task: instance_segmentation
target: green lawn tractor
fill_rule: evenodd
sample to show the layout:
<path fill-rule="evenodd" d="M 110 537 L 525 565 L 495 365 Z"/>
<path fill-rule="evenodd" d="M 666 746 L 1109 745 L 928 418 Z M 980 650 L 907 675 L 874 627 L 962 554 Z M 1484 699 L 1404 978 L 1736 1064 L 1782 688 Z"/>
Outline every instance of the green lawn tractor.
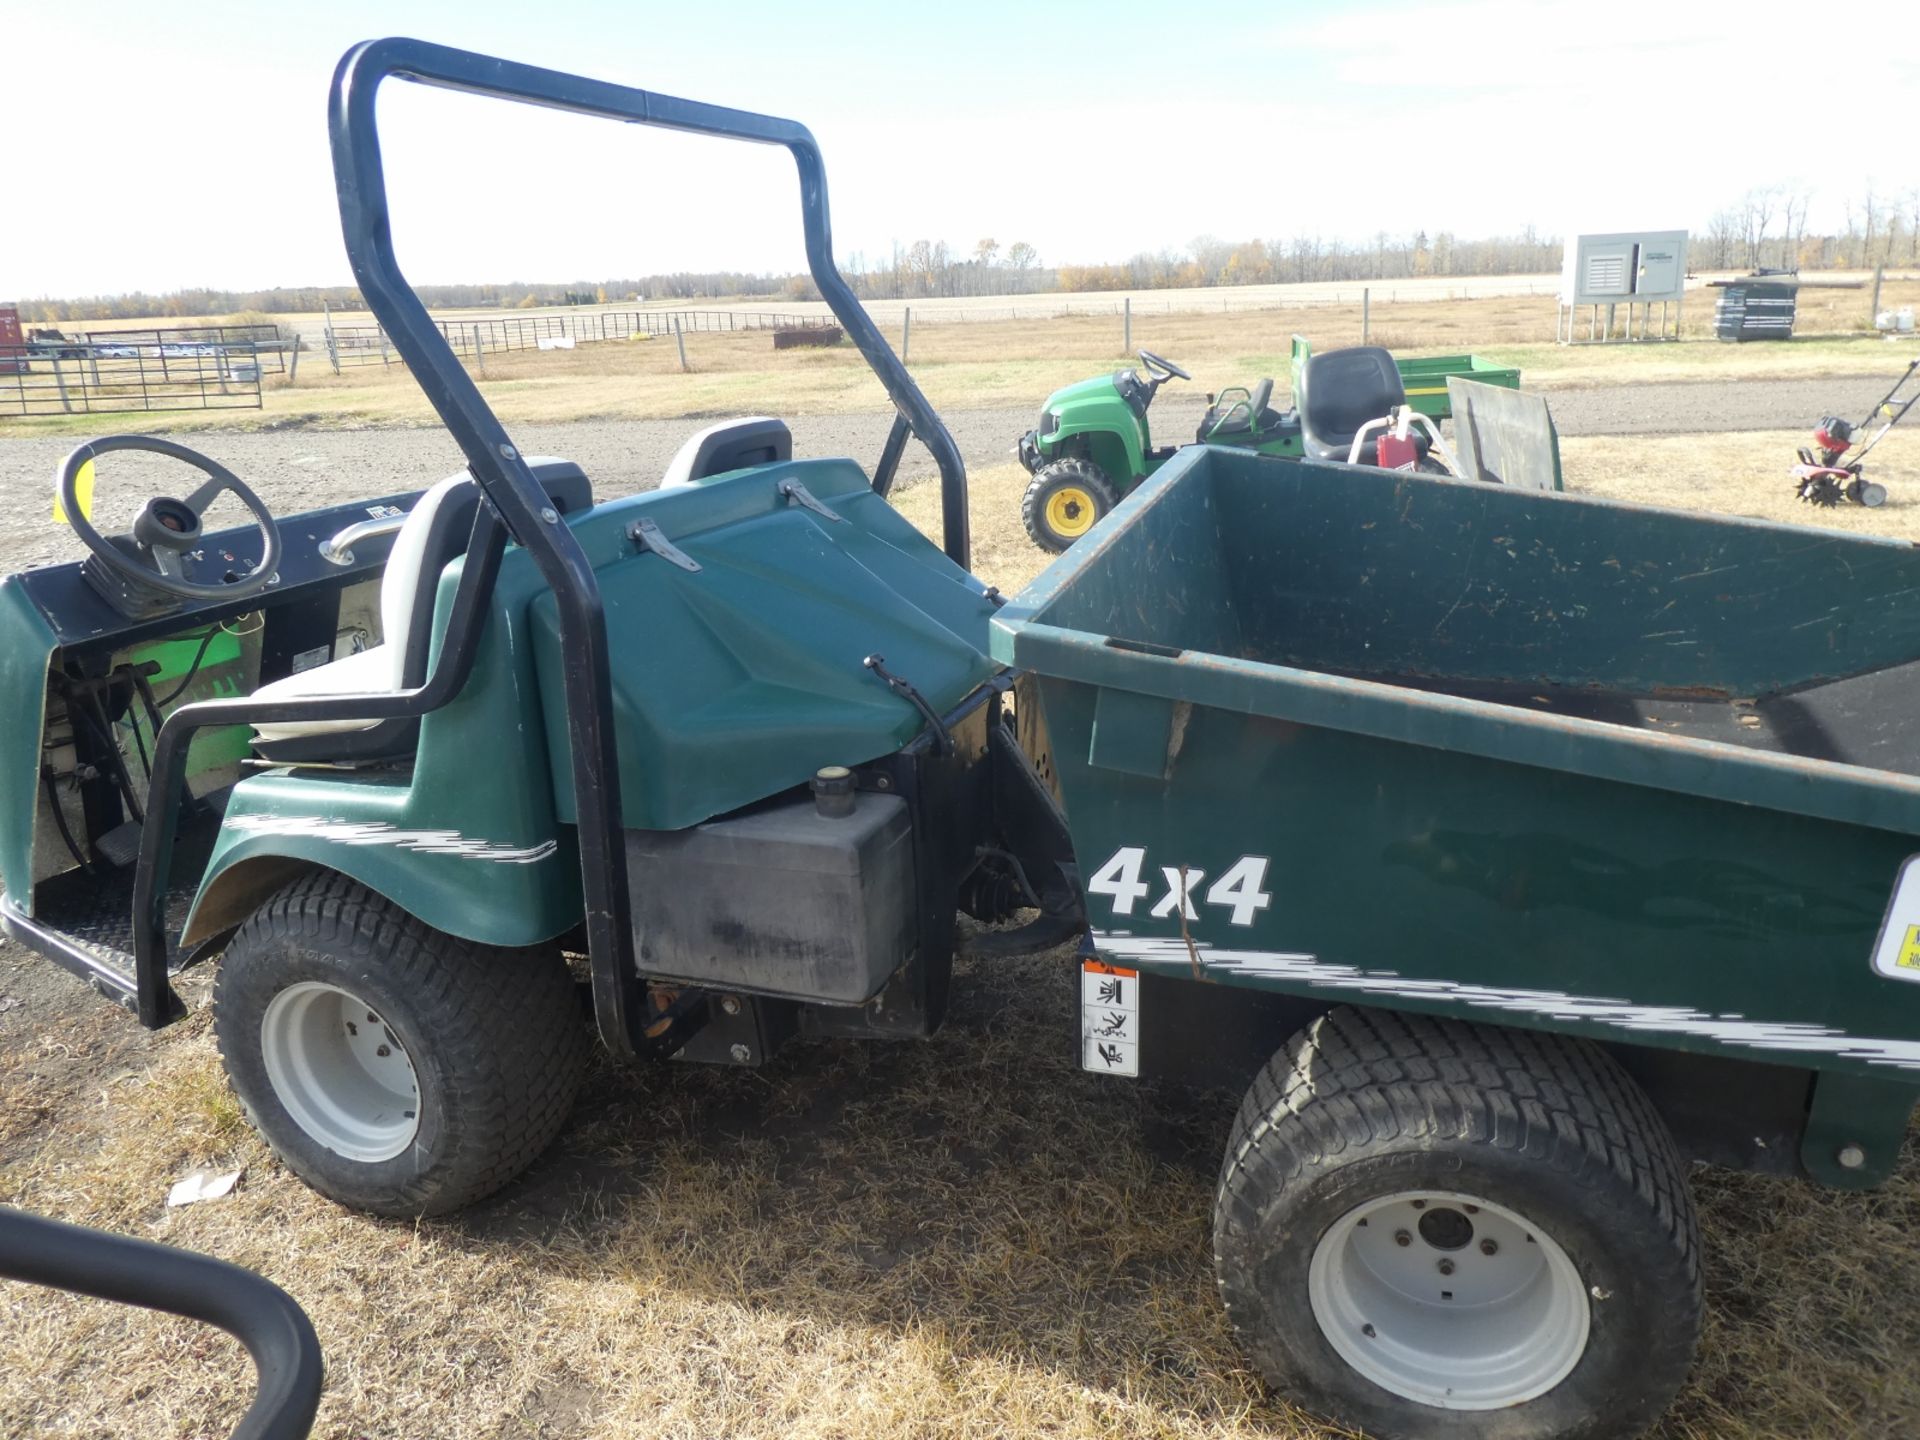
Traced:
<path fill-rule="evenodd" d="M 1519 371 L 1491 366 L 1476 356 L 1443 356 L 1396 362 L 1384 348 L 1358 347 L 1314 356 L 1303 337 L 1294 336 L 1291 359 L 1294 408 L 1279 412 L 1269 405 L 1275 383 L 1270 377 L 1212 395 L 1192 443 L 1222 445 L 1275 457 L 1396 466 L 1404 464 L 1439 473 L 1459 473 L 1434 423 L 1449 416 L 1447 377 L 1455 375 L 1504 388 L 1518 388 Z M 1057 554 L 1089 531 L 1120 499 L 1177 453 L 1178 447 L 1153 445 L 1148 411 L 1162 384 L 1192 378 L 1184 368 L 1143 349 L 1139 366 L 1076 383 L 1049 396 L 1036 427 L 1019 439 L 1018 458 L 1033 478 L 1022 498 L 1022 520 L 1033 542 Z"/>
<path fill-rule="evenodd" d="M 1297 462 L 1269 459 L 1264 387 L 1232 402 L 1257 444 L 1191 446 L 1136 484 L 1102 528 L 1012 599 L 970 574 L 966 475 L 951 436 L 835 268 L 821 155 L 802 125 L 401 39 L 356 47 L 336 72 L 329 117 L 347 254 L 362 292 L 467 461 L 434 487 L 279 517 L 219 462 L 163 438 L 114 436 L 78 447 L 57 481 L 88 558 L 0 580 L 0 929 L 160 1027 L 181 1014 L 175 970 L 213 963 L 212 1028 L 239 1103 L 286 1167 L 343 1205 L 392 1217 L 453 1210 L 509 1185 L 565 1126 L 592 1037 L 617 1060 L 806 1066 L 810 1042 L 925 1038 L 943 1023 L 955 963 L 1055 947 L 1061 983 L 1013 1002 L 1058 1012 L 1058 1045 L 1030 1082 L 1197 1081 L 1242 1092 L 1213 1204 L 1214 1262 L 1232 1330 L 1261 1376 L 1304 1405 L 1379 1437 L 1624 1438 L 1652 1424 L 1684 1381 L 1703 1318 L 1702 1261 L 1686 1167 L 1700 1159 L 1861 1189 L 1893 1173 L 1920 1084 L 1920 552 L 1904 544 L 1346 464 L 1394 370 L 1367 350 L 1303 387 Z M 811 275 L 899 416 L 872 475 L 850 459 L 798 459 L 779 419 L 727 421 L 692 437 L 661 489 L 605 500 L 577 465 L 522 453 L 435 326 L 393 256 L 374 99 L 390 78 L 786 149 L 796 162 Z M 80 503 L 132 451 L 193 467 L 185 499 L 156 494 L 120 534 Z M 941 543 L 914 529 L 885 497 L 910 437 L 940 469 Z M 1152 358 L 1121 402 L 1143 447 L 1150 386 L 1178 370 Z M 252 517 L 228 530 L 201 525 L 224 495 Z"/>

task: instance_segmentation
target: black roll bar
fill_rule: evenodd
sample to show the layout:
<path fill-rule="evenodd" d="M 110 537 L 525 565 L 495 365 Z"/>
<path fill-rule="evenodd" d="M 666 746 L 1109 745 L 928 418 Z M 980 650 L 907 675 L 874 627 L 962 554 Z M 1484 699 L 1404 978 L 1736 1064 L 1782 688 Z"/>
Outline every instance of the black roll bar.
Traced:
<path fill-rule="evenodd" d="M 495 488 L 515 485 L 530 511 L 545 503 L 523 462 L 499 452 L 506 434 L 399 269 L 393 251 L 374 104 L 377 87 L 387 77 L 631 123 L 788 148 L 800 179 L 804 243 L 811 275 L 820 294 L 883 384 L 897 412 L 932 454 L 942 479 L 943 549 L 963 569 L 971 565 L 964 465 L 950 433 L 834 265 L 825 166 L 812 134 L 799 122 L 669 96 L 405 38 L 363 42 L 343 57 L 334 77 L 329 123 L 347 251 L 362 292 L 473 466 L 475 477 L 498 506 Z M 535 549 L 511 511 L 503 506 L 516 540 Z"/>
<path fill-rule="evenodd" d="M 388 77 L 606 118 L 789 148 L 800 174 L 805 245 L 815 285 L 887 390 L 896 412 L 880 485 L 889 486 L 909 428 L 932 453 L 941 475 L 944 549 L 964 569 L 970 554 L 964 466 L 950 434 L 834 266 L 824 166 L 812 134 L 796 122 L 665 96 L 405 38 L 365 41 L 342 57 L 332 81 L 329 126 L 344 240 L 362 294 L 461 449 L 489 505 L 480 506 L 439 661 L 425 686 L 398 694 L 266 702 L 245 699 L 196 703 L 171 714 L 156 739 L 134 896 L 135 1009 L 149 1028 L 165 1024 L 181 1008 L 167 981 L 166 896 L 191 733 L 209 725 L 419 717 L 445 704 L 466 684 L 508 531 L 530 553 L 556 598 L 566 667 L 566 699 L 587 936 L 599 1032 L 615 1055 L 634 1055 L 643 1045 L 645 998 L 635 965 L 604 612 L 592 566 L 400 270 L 393 249 L 375 107 L 378 85 Z"/>
<path fill-rule="evenodd" d="M 323 1353 L 308 1317 L 290 1296 L 260 1275 L 211 1257 L 116 1234 L 66 1224 L 0 1206 L 0 1276 L 190 1318 L 220 1328 L 240 1340 L 253 1360 L 257 1377 L 255 1396 L 230 1440 L 306 1440 L 317 1410 L 324 1377 Z"/>

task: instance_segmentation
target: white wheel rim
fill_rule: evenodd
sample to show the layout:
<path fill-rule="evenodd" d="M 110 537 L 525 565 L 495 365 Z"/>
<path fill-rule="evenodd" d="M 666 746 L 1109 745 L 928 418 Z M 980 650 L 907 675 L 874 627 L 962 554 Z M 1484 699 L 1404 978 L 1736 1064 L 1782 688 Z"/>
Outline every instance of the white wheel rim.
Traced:
<path fill-rule="evenodd" d="M 1568 1376 L 1586 1351 L 1591 1309 L 1579 1273 L 1564 1251 L 1537 1226 L 1505 1207 L 1451 1191 L 1405 1191 L 1365 1202 L 1340 1218 L 1322 1236 L 1309 1263 L 1309 1304 L 1322 1332 L 1341 1358 L 1368 1380 L 1402 1398 L 1446 1409 L 1485 1410 L 1514 1406 L 1547 1393 Z"/>
<path fill-rule="evenodd" d="M 278 993 L 268 1005 L 261 1021 L 262 1056 L 269 1081 L 286 1112 L 315 1142 L 346 1158 L 368 1162 L 389 1160 L 407 1151 L 418 1131 L 419 1090 L 415 1069 L 402 1043 L 375 1010 L 343 988 L 317 982 L 300 982 Z"/>

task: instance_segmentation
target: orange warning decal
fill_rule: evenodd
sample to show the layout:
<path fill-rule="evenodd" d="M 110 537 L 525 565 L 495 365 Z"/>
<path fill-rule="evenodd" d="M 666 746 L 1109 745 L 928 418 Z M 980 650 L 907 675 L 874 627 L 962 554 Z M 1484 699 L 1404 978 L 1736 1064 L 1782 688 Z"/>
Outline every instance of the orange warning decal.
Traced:
<path fill-rule="evenodd" d="M 1083 973 L 1103 974 L 1130 978 L 1138 976 L 1138 970 L 1113 966 L 1095 959 L 1083 960 Z"/>

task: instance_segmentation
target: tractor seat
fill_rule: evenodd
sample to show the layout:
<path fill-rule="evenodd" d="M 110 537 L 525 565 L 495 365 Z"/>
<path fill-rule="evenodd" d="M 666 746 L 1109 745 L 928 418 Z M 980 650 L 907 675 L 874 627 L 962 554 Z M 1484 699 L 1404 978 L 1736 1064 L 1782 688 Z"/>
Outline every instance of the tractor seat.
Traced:
<path fill-rule="evenodd" d="M 1260 380 L 1248 399 L 1240 402 L 1215 403 L 1208 408 L 1196 432 L 1196 443 L 1220 442 L 1231 443 L 1242 438 L 1252 439 L 1272 432 L 1286 423 L 1285 417 L 1268 404 L 1275 383 L 1269 376 Z M 1233 417 L 1221 426 L 1222 417 Z"/>
<path fill-rule="evenodd" d="M 393 693 L 425 684 L 439 581 L 446 566 L 465 552 L 480 500 L 480 489 L 465 470 L 425 491 L 394 538 L 380 584 L 382 642 L 366 650 L 286 676 L 256 689 L 254 697 L 271 700 Z M 283 763 L 369 764 L 410 755 L 417 732 L 417 718 L 378 720 L 324 720 L 256 724 L 254 748 L 263 759 Z M 591 484 L 579 467 L 566 460 L 530 457 L 529 465 L 560 514 L 572 515 L 592 507 Z"/>
<path fill-rule="evenodd" d="M 1403 381 L 1391 354 L 1382 347 L 1355 347 L 1312 355 L 1303 365 L 1297 402 L 1305 456 L 1311 460 L 1346 463 L 1356 434 L 1367 422 L 1388 416 L 1394 408 L 1407 404 Z M 1358 463 L 1376 465 L 1378 432 L 1362 446 Z M 1419 457 L 1425 458 L 1431 445 L 1425 431 L 1415 428 L 1413 437 Z"/>

